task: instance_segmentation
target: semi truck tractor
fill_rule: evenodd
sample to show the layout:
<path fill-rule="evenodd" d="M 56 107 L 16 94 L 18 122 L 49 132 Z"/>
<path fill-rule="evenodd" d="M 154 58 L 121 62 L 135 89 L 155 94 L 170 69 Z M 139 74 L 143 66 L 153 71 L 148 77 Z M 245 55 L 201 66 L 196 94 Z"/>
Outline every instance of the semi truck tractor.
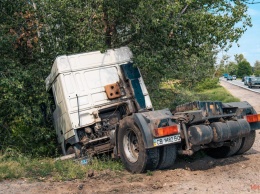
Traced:
<path fill-rule="evenodd" d="M 133 54 L 127 46 L 116 49 L 110 49 L 103 53 L 97 51 L 79 54 L 58 56 L 55 60 L 50 73 L 46 80 L 46 88 L 50 95 L 54 126 L 60 146 L 64 155 L 73 155 L 77 158 L 85 157 L 89 158 L 102 153 L 110 153 L 115 157 L 120 157 L 126 169 L 133 173 L 141 173 L 148 170 L 161 169 L 167 169 L 173 167 L 177 154 L 190 155 L 199 150 L 204 149 L 207 154 L 216 158 L 227 157 L 237 154 L 242 154 L 251 148 L 255 140 L 255 130 L 260 129 L 260 116 L 248 102 L 225 103 L 212 101 L 200 101 L 190 102 L 179 106 L 172 112 L 168 109 L 154 110 L 150 97 L 139 69 L 133 63 Z"/>

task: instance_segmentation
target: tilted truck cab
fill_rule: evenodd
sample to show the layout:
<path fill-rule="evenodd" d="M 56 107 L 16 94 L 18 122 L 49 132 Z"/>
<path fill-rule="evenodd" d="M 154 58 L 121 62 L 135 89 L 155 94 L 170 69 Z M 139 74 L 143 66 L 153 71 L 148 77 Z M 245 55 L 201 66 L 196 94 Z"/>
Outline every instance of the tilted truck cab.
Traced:
<path fill-rule="evenodd" d="M 190 155 L 200 149 L 204 149 L 213 156 L 218 151 L 220 158 L 247 151 L 254 141 L 255 129 L 259 128 L 260 118 L 249 104 L 242 102 L 237 104 L 216 102 L 193 102 L 178 107 L 173 115 L 168 109 L 154 111 L 150 98 L 139 69 L 134 66 L 132 59 L 132 53 L 128 47 L 122 47 L 117 49 L 112 49 L 102 53 L 98 51 L 86 53 L 57 57 L 49 75 L 46 80 L 46 88 L 53 98 L 53 110 L 54 126 L 64 155 L 73 154 L 77 157 L 86 156 L 90 157 L 98 153 L 111 152 L 115 156 L 120 158 L 127 169 L 131 172 L 143 172 L 147 170 L 170 168 L 174 163 L 177 153 Z M 243 117 L 249 115 L 254 117 L 254 122 L 249 122 Z"/>

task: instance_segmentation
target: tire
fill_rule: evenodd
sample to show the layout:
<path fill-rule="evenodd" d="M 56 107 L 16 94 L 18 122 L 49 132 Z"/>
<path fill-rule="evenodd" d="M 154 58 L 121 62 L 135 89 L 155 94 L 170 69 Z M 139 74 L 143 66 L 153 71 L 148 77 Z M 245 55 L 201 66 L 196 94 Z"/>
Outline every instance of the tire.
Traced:
<path fill-rule="evenodd" d="M 237 153 L 240 148 L 242 144 L 242 138 L 238 138 L 234 141 L 234 145 L 228 146 L 224 146 L 216 148 L 214 148 L 206 150 L 206 154 L 214 158 L 224 158 L 229 157 Z"/>
<path fill-rule="evenodd" d="M 74 146 L 69 146 L 66 150 L 66 155 L 69 155 L 75 153 L 75 151 L 73 147 Z"/>
<path fill-rule="evenodd" d="M 172 145 L 168 145 L 160 148 L 160 160 L 158 165 L 158 169 L 162 170 L 164 169 L 168 169 L 172 167 L 173 166 L 176 159 L 177 153 L 177 149 L 175 144 L 170 144 Z"/>
<path fill-rule="evenodd" d="M 240 148 L 236 154 L 242 154 L 248 151 L 253 145 L 255 141 L 256 133 L 255 129 L 254 131 L 251 131 L 247 136 L 243 137 L 242 142 L 242 144 Z"/>
<path fill-rule="evenodd" d="M 75 157 L 78 158 L 81 156 L 81 145 L 78 143 L 77 143 L 72 146 L 70 145 L 66 150 L 66 155 L 69 155 L 75 153 Z"/>
<path fill-rule="evenodd" d="M 120 155 L 122 162 L 127 170 L 133 173 L 140 173 L 144 172 L 148 170 L 153 170 L 157 168 L 159 161 L 159 149 L 157 148 L 148 149 L 146 150 L 144 146 L 144 141 L 140 129 L 136 126 L 132 117 L 126 117 L 121 121 L 118 133 L 118 147 L 120 154 Z"/>
<path fill-rule="evenodd" d="M 82 157 L 81 156 L 81 147 L 82 147 L 79 143 L 75 143 L 77 144 L 74 144 L 73 148 L 74 148 L 75 157 L 78 158 Z"/>

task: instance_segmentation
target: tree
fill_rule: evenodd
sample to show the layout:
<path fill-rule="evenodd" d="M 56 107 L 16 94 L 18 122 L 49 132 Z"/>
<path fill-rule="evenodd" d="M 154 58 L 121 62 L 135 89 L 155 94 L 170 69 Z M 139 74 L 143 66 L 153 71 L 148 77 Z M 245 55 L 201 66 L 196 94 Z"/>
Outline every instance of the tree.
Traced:
<path fill-rule="evenodd" d="M 257 60 L 254 65 L 254 75 L 256 76 L 260 76 L 260 61 Z"/>
<path fill-rule="evenodd" d="M 232 75 L 236 75 L 237 74 L 238 66 L 236 63 L 231 61 L 232 62 L 229 62 L 226 68 L 227 69 L 227 73 L 231 74 Z"/>
<path fill-rule="evenodd" d="M 245 59 L 243 54 L 235 54 L 234 57 L 237 64 L 238 64 L 243 61 L 245 60 L 247 59 Z"/>
<path fill-rule="evenodd" d="M 0 137 L 1 147 L 14 147 L 23 152 L 34 154 L 38 154 L 53 155 L 55 144 L 54 132 L 51 128 L 52 124 L 45 119 L 42 113 L 42 103 L 48 100 L 45 90 L 44 81 L 48 68 L 44 68 L 39 42 L 39 38 L 37 33 L 38 27 L 38 23 L 37 15 L 30 1 L 24 0 L 14 1 L 16 2 L 11 4 L 6 0 L 1 0 L 0 25 L 0 50 L 1 54 L 0 65 L 0 86 L 1 90 L 0 111 Z"/>
<path fill-rule="evenodd" d="M 245 60 L 241 61 L 238 65 L 238 67 L 237 76 L 242 78 L 244 76 L 253 74 L 252 73 L 252 66 L 251 68 L 250 63 Z"/>
<path fill-rule="evenodd" d="M 133 1 L 129 0 L 117 1 L 100 0 L 96 1 L 82 1 L 70 0 L 58 1 L 51 0 L 49 1 L 37 1 L 38 6 L 43 14 L 41 22 L 45 23 L 42 40 L 45 44 L 49 56 L 55 56 L 58 54 L 97 50 L 103 50 L 107 48 L 113 48 L 125 45 L 130 46 L 134 53 L 136 64 L 145 72 L 149 72 L 149 76 L 144 73 L 144 76 L 152 81 L 156 80 L 160 81 L 161 77 L 169 77 L 167 72 L 171 72 L 169 76 L 179 79 L 185 80 L 193 85 L 200 81 L 204 77 L 196 73 L 204 70 L 213 69 L 214 57 L 213 48 L 217 45 L 222 48 L 227 47 L 233 42 L 239 39 L 248 26 L 251 26 L 250 17 L 246 15 L 247 7 L 243 1 L 235 1 L 231 4 L 230 2 L 225 0 L 211 1 L 167 1 L 163 0 L 155 1 Z M 196 65 L 196 69 L 193 81 L 187 78 L 186 70 L 193 71 Z M 203 59 L 204 64 L 209 66 L 199 69 Z M 234 25 L 239 22 L 243 23 L 242 26 Z M 194 60 L 195 57 L 200 60 Z"/>

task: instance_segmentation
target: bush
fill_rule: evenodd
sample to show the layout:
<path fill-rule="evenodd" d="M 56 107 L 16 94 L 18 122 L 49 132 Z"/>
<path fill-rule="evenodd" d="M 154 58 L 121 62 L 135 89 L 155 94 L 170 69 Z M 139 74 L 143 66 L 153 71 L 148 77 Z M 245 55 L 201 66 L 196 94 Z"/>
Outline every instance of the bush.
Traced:
<path fill-rule="evenodd" d="M 217 78 L 207 78 L 203 81 L 198 83 L 195 88 L 195 91 L 199 91 L 198 92 L 210 89 L 213 89 L 219 87 L 218 83 L 219 81 L 219 79 Z"/>
<path fill-rule="evenodd" d="M 174 96 L 172 96 L 172 100 L 170 106 L 169 106 L 171 110 L 173 110 L 177 107 L 176 106 L 189 102 L 198 101 L 200 99 L 198 94 L 197 94 L 193 91 L 191 91 L 187 89 L 183 88 L 179 88 L 178 90 L 174 92 Z"/>

